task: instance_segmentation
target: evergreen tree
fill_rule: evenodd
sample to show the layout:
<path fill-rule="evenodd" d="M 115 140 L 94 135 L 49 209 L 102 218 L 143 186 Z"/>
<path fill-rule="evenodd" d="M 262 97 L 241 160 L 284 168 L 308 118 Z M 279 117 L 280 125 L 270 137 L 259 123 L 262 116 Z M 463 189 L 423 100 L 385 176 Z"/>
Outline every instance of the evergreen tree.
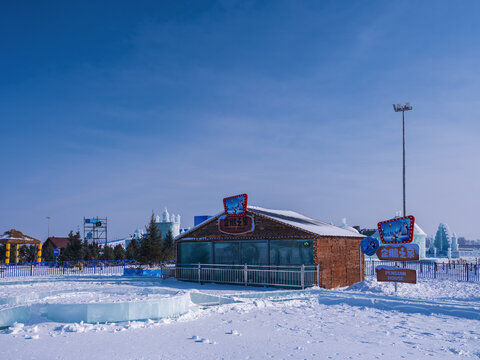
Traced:
<path fill-rule="evenodd" d="M 122 245 L 119 244 L 115 246 L 113 250 L 114 256 L 114 260 L 125 260 L 125 251 Z"/>
<path fill-rule="evenodd" d="M 162 247 L 161 236 L 155 223 L 154 219 L 154 215 L 152 212 L 151 218 L 149 224 L 146 228 L 146 233 L 142 241 L 140 248 L 140 261 L 144 264 L 150 264 L 161 261 L 162 253 Z"/>
<path fill-rule="evenodd" d="M 137 241 L 134 237 L 129 243 L 127 246 L 126 253 L 126 259 L 129 260 L 139 260 L 139 246 Z"/>
<path fill-rule="evenodd" d="M 69 240 L 69 241 L 64 251 L 64 254 L 63 259 L 69 261 L 78 260 L 82 260 L 84 256 L 83 252 L 83 248 L 81 239 L 80 234 L 78 231 L 74 236 L 73 231 L 70 231 L 69 236 L 68 234 Z"/>
<path fill-rule="evenodd" d="M 19 261 L 22 262 L 34 262 L 36 259 L 36 246 L 31 245 L 27 246 L 28 245 L 22 245 L 19 250 Z"/>
<path fill-rule="evenodd" d="M 94 260 L 92 253 L 92 252 L 88 243 L 87 239 L 84 239 L 82 243 L 83 259 L 84 260 Z"/>
<path fill-rule="evenodd" d="M 175 259 L 175 251 L 173 235 L 171 231 L 172 230 L 169 230 L 164 240 L 163 241 L 163 261 L 167 261 Z"/>
<path fill-rule="evenodd" d="M 52 243 L 50 241 L 47 245 L 42 248 L 42 261 L 55 261 L 55 257 L 53 254 L 54 247 Z"/>
<path fill-rule="evenodd" d="M 93 261 L 94 260 L 99 260 L 100 254 L 100 249 L 99 245 L 95 242 L 93 242 L 88 245 L 88 250 Z"/>
<path fill-rule="evenodd" d="M 102 260 L 114 260 L 114 253 L 113 249 L 109 246 L 108 245 L 104 245 L 103 249 Z"/>

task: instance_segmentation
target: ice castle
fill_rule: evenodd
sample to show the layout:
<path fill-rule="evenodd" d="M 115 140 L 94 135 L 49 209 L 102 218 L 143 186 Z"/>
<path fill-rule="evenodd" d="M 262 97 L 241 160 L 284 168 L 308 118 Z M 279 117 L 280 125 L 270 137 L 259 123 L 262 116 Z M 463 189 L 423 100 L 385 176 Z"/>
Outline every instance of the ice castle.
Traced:
<path fill-rule="evenodd" d="M 448 225 L 444 223 L 440 223 L 434 239 L 431 239 L 428 254 L 429 257 L 431 257 L 459 258 L 459 251 L 457 237 L 455 233 L 450 231 L 450 229 Z"/>
<path fill-rule="evenodd" d="M 181 218 L 180 215 L 169 214 L 169 213 L 166 207 L 163 212 L 161 219 L 159 215 L 156 216 L 155 222 L 158 229 L 161 233 L 162 239 L 164 239 L 170 230 L 174 238 L 180 234 L 180 222 Z"/>

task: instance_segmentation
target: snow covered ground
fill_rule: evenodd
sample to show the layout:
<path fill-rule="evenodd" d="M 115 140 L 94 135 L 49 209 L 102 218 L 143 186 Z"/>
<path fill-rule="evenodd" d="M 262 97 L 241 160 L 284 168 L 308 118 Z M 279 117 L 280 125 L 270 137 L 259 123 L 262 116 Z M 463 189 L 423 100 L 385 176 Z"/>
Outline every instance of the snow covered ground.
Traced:
<path fill-rule="evenodd" d="M 15 296 L 19 298 L 29 294 L 57 290 L 66 292 L 37 300 L 42 303 L 99 302 L 134 301 L 169 294 L 202 293 L 229 298 L 239 302 L 214 306 L 192 305 L 189 312 L 175 319 L 168 319 L 99 324 L 51 322 L 37 315 L 24 324 L 17 324 L 0 331 L 0 359 L 255 359 L 480 359 L 480 284 L 449 281 L 422 281 L 416 285 L 400 284 L 398 294 L 393 294 L 393 284 L 376 282 L 373 278 L 347 288 L 328 290 L 315 288 L 304 291 L 281 291 L 274 289 L 210 284 L 203 285 L 172 280 L 162 281 L 129 281 L 124 278 L 110 277 L 109 281 L 52 279 L 21 283 L 11 282 L 0 285 L 0 299 Z"/>

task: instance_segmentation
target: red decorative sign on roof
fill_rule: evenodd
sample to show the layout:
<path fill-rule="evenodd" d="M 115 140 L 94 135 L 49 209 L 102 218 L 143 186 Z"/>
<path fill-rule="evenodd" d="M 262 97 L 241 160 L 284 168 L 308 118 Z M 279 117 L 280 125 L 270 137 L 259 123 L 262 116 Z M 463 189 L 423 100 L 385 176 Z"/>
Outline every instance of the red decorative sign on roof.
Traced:
<path fill-rule="evenodd" d="M 241 217 L 246 215 L 248 197 L 247 194 L 238 195 L 229 197 L 223 199 L 225 214 L 229 217 Z"/>

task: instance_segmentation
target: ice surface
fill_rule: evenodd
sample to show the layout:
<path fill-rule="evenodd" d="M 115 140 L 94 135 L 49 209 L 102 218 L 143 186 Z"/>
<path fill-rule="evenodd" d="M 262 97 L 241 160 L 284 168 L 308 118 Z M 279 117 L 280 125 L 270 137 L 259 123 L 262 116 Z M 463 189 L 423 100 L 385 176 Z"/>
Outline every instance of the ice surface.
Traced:
<path fill-rule="evenodd" d="M 194 304 L 207 306 L 229 304 L 237 302 L 233 298 L 223 297 L 196 292 L 191 292 L 190 295 L 191 300 Z"/>

